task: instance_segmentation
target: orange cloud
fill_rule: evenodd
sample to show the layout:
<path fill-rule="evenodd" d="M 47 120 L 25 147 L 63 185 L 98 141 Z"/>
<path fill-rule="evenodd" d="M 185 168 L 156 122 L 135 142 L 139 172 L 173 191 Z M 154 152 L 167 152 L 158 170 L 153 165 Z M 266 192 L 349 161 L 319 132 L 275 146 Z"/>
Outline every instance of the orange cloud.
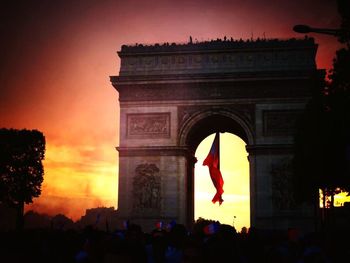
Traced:
<path fill-rule="evenodd" d="M 86 209 L 99 206 L 117 207 L 117 191 L 118 187 L 117 176 L 117 164 L 116 160 L 111 153 L 110 145 L 106 144 L 92 145 L 82 145 L 77 143 L 74 145 L 54 145 L 47 143 L 46 156 L 44 163 L 45 173 L 41 196 L 33 201 L 34 203 L 26 206 L 25 211 L 33 209 L 39 212 L 50 214 L 63 213 L 75 220 L 79 219 L 84 214 Z"/>

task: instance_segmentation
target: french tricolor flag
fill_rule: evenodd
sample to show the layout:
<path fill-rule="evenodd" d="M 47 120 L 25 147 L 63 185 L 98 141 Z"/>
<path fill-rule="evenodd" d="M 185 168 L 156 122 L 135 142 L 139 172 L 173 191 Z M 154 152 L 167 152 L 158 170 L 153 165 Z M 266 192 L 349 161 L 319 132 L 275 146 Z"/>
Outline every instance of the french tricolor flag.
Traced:
<path fill-rule="evenodd" d="M 209 171 L 211 179 L 216 189 L 216 193 L 213 198 L 212 201 L 214 204 L 218 201 L 220 206 L 224 200 L 222 199 L 222 195 L 224 191 L 223 188 L 224 183 L 222 175 L 220 169 L 220 152 L 219 148 L 220 144 L 219 137 L 220 139 L 219 132 L 216 133 L 216 134 L 210 150 L 206 158 L 203 162 L 203 165 L 209 167 Z"/>
<path fill-rule="evenodd" d="M 216 223 L 212 223 L 207 225 L 206 225 L 203 230 L 206 235 L 210 235 L 214 234 L 218 232 L 220 226 L 218 226 L 220 225 Z"/>
<path fill-rule="evenodd" d="M 158 229 L 162 229 L 163 227 L 163 222 L 162 221 L 158 221 L 156 224 L 156 228 Z"/>

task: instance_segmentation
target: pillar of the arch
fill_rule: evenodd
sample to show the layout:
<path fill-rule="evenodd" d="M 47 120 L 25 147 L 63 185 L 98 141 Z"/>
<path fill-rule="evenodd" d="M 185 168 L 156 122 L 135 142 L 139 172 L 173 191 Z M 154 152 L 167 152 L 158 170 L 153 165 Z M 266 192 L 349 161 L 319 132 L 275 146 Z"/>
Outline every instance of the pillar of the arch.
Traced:
<path fill-rule="evenodd" d="M 246 147 L 249 153 L 250 171 L 250 182 L 251 226 L 262 229 L 277 229 L 284 230 L 290 228 L 297 228 L 304 231 L 313 231 L 315 228 L 314 208 L 305 204 L 301 205 L 293 202 L 293 193 L 290 188 L 291 178 L 293 175 L 291 164 L 293 156 L 292 151 L 292 145 L 284 144 L 268 144 L 264 145 L 251 145 Z"/>
<path fill-rule="evenodd" d="M 315 225 L 313 208 L 305 205 L 300 205 L 293 201 L 294 190 L 292 186 L 294 173 L 292 168 L 294 136 L 296 122 L 305 106 L 305 101 L 291 101 L 286 101 L 257 103 L 255 107 L 255 133 L 254 144 L 248 145 L 247 150 L 249 154 L 250 167 L 251 197 L 251 225 L 259 228 L 268 229 L 286 229 L 292 227 L 297 227 L 308 231 L 314 229 Z"/>
<path fill-rule="evenodd" d="M 174 220 L 178 223 L 187 225 L 191 219 L 192 199 L 193 191 L 188 192 L 193 184 L 191 177 L 192 158 L 187 147 L 178 147 L 178 124 L 177 107 L 171 104 L 164 105 L 154 104 L 149 101 L 146 103 L 120 102 L 120 143 L 118 148 L 119 156 L 118 214 L 120 218 L 126 219 L 138 224 L 146 231 L 154 229 L 156 222 L 161 221 L 167 223 Z"/>
<path fill-rule="evenodd" d="M 246 147 L 249 154 L 250 172 L 250 181 L 251 225 L 258 228 L 267 229 L 276 229 L 280 228 L 278 220 L 273 220 L 277 216 L 273 201 L 273 179 L 271 173 L 271 168 L 281 160 L 290 156 L 288 153 L 288 145 L 251 145 Z"/>
<path fill-rule="evenodd" d="M 119 147 L 119 183 L 118 206 L 118 214 L 122 218 L 141 225 L 144 230 L 149 231 L 155 228 L 155 224 L 160 221 L 166 224 L 174 220 L 178 223 L 189 225 L 193 219 L 193 181 L 188 174 L 192 172 L 193 163 L 187 154 L 186 150 L 182 148 L 172 147 L 131 147 L 125 148 Z"/>

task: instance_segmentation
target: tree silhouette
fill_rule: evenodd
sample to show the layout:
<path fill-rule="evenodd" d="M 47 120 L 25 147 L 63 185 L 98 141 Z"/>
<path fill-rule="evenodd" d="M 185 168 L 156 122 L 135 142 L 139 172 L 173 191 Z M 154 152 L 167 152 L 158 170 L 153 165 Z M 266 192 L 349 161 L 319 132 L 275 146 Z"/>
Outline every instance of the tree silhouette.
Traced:
<path fill-rule="evenodd" d="M 341 33 L 338 37 L 339 42 L 345 44 L 345 47 L 337 51 L 333 63 L 333 67 L 330 71 L 329 77 L 330 81 L 325 93 L 326 101 L 326 106 L 330 125 L 332 126 L 330 131 L 333 141 L 333 152 L 329 159 L 329 162 L 332 166 L 327 172 L 331 174 L 330 187 L 327 189 L 330 193 L 324 192 L 331 196 L 331 207 L 333 207 L 334 203 L 333 195 L 338 191 L 337 187 L 345 191 L 350 191 L 350 105 L 350 22 L 350 2 L 345 0 L 338 0 L 338 11 L 341 16 L 341 24 L 340 31 Z"/>
<path fill-rule="evenodd" d="M 333 67 L 330 71 L 328 76 L 329 80 L 322 79 L 313 91 L 313 96 L 307 105 L 303 115 L 299 121 L 297 133 L 295 139 L 295 154 L 294 158 L 295 178 L 295 184 L 298 194 L 298 201 L 306 201 L 319 203 L 319 189 L 321 189 L 324 199 L 323 203 L 326 205 L 325 199 L 326 195 L 331 197 L 330 207 L 334 207 L 334 195 L 342 191 L 349 192 L 350 188 L 350 50 L 350 2 L 345 0 L 338 0 L 338 10 L 341 17 L 340 35 L 337 35 L 339 42 L 345 44 L 344 47 L 337 51 L 333 63 Z"/>
<path fill-rule="evenodd" d="M 16 225 L 19 229 L 23 227 L 23 217 L 24 203 L 28 204 L 32 202 L 34 197 L 40 196 L 41 192 L 41 186 L 43 179 L 44 171 L 42 161 L 44 159 L 45 149 L 45 138 L 43 134 L 36 130 L 32 130 L 0 129 L 0 202 L 9 206 L 15 207 L 17 211 L 17 220 Z"/>
<path fill-rule="evenodd" d="M 329 169 L 325 167 L 329 165 L 328 159 L 331 152 L 332 142 L 329 138 L 330 134 L 326 109 L 324 103 L 324 97 L 322 90 L 325 84 L 324 80 L 320 78 L 320 81 L 315 85 L 312 98 L 307 104 L 303 113 L 297 123 L 297 128 L 294 146 L 295 145 L 294 164 L 295 173 L 294 180 L 295 191 L 298 193 L 295 195 L 297 203 L 298 202 L 318 203 L 318 189 L 320 189 L 324 183 L 324 177 L 328 174 L 324 171 Z"/>

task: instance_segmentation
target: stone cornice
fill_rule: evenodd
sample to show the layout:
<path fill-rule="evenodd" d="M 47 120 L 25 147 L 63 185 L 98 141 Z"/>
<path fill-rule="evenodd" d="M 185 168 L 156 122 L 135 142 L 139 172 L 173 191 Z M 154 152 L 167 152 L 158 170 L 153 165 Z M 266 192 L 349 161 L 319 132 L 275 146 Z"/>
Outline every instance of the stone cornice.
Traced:
<path fill-rule="evenodd" d="M 119 85 L 141 84 L 164 83 L 172 83 L 215 82 L 235 82 L 254 81 L 275 80 L 304 79 L 308 79 L 312 78 L 318 74 L 316 70 L 312 69 L 313 70 L 297 70 L 293 71 L 291 70 L 287 72 L 283 71 L 275 71 L 271 72 L 269 71 L 247 72 L 216 73 L 196 74 L 172 74 L 152 75 L 114 76 L 110 76 L 110 80 L 115 88 Z"/>
<path fill-rule="evenodd" d="M 160 147 L 162 146 L 155 146 L 153 147 L 116 147 L 119 153 L 120 158 L 121 157 L 128 156 L 183 156 L 188 157 L 195 158 L 193 153 L 187 148 L 186 147 L 168 146 Z"/>
<path fill-rule="evenodd" d="M 261 98 L 304 98 L 310 96 L 310 89 L 314 84 L 314 80 L 310 78 L 311 79 L 291 79 L 283 81 L 279 80 L 269 79 L 262 81 L 258 81 L 228 82 L 208 82 L 178 83 L 166 83 L 168 84 L 158 83 L 130 84 L 114 84 L 114 87 L 119 91 L 119 101 L 156 101 L 179 100 L 209 100 L 228 99 Z"/>

